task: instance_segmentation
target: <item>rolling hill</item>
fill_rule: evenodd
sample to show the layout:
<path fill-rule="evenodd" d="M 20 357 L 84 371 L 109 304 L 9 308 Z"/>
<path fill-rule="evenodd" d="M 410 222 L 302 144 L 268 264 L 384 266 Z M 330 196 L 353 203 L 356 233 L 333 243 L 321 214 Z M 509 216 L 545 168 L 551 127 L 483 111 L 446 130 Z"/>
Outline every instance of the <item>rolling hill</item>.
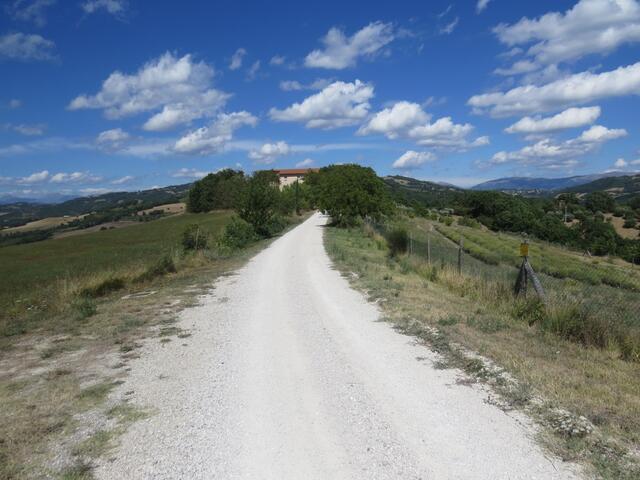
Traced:
<path fill-rule="evenodd" d="M 397 175 L 395 176 L 388 176 L 383 178 L 384 182 L 390 190 L 393 197 L 406 203 L 411 204 L 429 205 L 441 208 L 449 206 L 455 198 L 465 190 L 451 185 L 432 182 Z"/>
<path fill-rule="evenodd" d="M 472 190 L 495 190 L 526 195 L 539 195 L 554 191 L 564 190 L 593 182 L 602 179 L 623 176 L 624 172 L 610 172 L 608 173 L 567 177 L 559 178 L 541 178 L 519 177 L 511 177 L 503 178 L 487 181 L 472 187 Z"/>
<path fill-rule="evenodd" d="M 184 198 L 193 184 L 185 184 L 132 192 L 115 192 L 94 196 L 76 198 L 59 203 L 47 204 L 20 202 L 0 205 L 0 228 L 18 226 L 33 221 L 49 217 L 75 216 L 95 212 L 101 212 L 116 208 L 134 204 L 138 204 L 141 208 L 148 208 L 162 204 L 178 202 Z"/>
<path fill-rule="evenodd" d="M 640 194 L 640 174 L 633 174 L 633 175 L 604 178 L 593 181 L 589 183 L 565 189 L 563 193 L 585 194 L 597 191 L 603 191 L 608 193 L 617 199 L 623 201 L 627 198 L 636 194 Z"/>

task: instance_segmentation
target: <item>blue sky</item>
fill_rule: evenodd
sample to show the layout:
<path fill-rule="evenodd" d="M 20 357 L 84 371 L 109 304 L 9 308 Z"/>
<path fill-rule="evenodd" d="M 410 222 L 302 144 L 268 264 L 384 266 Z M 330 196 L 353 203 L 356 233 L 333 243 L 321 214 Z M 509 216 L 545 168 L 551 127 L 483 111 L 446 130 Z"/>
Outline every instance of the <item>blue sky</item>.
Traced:
<path fill-rule="evenodd" d="M 187 182 L 225 166 L 250 170 L 354 162 L 373 167 L 380 175 L 399 174 L 468 186 L 487 179 L 513 175 L 554 177 L 618 170 L 640 170 L 640 98 L 640 2 L 636 0 L 590 0 L 517 2 L 502 0 L 361 2 L 298 2 L 99 0 L 6 0 L 0 14 L 0 195 L 35 197 L 54 192 L 85 195 L 115 190 L 132 190 Z"/>

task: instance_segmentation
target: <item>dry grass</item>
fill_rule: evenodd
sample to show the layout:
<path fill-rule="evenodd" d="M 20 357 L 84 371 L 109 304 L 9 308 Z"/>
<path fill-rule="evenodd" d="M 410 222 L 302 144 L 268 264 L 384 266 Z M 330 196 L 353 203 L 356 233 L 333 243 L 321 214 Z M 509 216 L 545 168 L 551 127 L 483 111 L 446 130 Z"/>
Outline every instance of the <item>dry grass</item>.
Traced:
<path fill-rule="evenodd" d="M 605 217 L 608 221 L 610 219 L 611 223 L 614 227 L 616 231 L 622 238 L 633 239 L 638 239 L 640 236 L 640 231 L 636 228 L 624 228 L 625 219 L 621 217 L 616 217 L 611 214 L 606 214 Z"/>
<path fill-rule="evenodd" d="M 167 214 L 181 214 L 186 212 L 186 203 L 182 202 L 178 202 L 180 203 L 176 203 L 160 205 L 144 210 L 138 211 L 136 215 L 143 215 L 143 213 L 147 213 L 154 211 L 161 211 Z"/>
<path fill-rule="evenodd" d="M 50 217 L 30 222 L 20 226 L 3 229 L 0 231 L 3 233 L 15 233 L 49 229 L 64 225 L 81 218 L 85 215 L 79 216 L 53 217 Z"/>
<path fill-rule="evenodd" d="M 434 348 L 447 350 L 448 342 L 461 345 L 490 359 L 518 380 L 524 391 L 531 391 L 531 395 L 514 395 L 510 403 L 526 405 L 530 396 L 535 394 L 544 399 L 543 407 L 529 412 L 544 424 L 545 414 L 555 407 L 561 407 L 587 418 L 597 426 L 601 436 L 577 440 L 549 433 L 546 439 L 550 447 L 565 457 L 589 462 L 603 478 L 634 478 L 640 471 L 627 464 L 629 457 L 624 452 L 638 452 L 640 445 L 640 371 L 637 364 L 623 361 L 611 351 L 585 347 L 529 326 L 527 322 L 514 318 L 513 308 L 501 307 L 485 299 L 503 294 L 487 282 L 475 282 L 448 269 L 428 268 L 422 259 L 402 257 L 397 261 L 389 258 L 386 249 L 372 231 L 327 229 L 325 240 L 330 254 L 339 269 L 345 272 L 357 272 L 358 278 L 350 276 L 352 282 L 372 299 L 379 299 L 385 314 L 390 320 L 403 327 L 413 322 L 437 328 L 441 333 L 434 346 L 434 338 L 428 339 Z M 461 365 L 459 361 L 457 366 L 473 370 L 474 365 Z M 618 444 L 619 449 L 609 447 Z"/>

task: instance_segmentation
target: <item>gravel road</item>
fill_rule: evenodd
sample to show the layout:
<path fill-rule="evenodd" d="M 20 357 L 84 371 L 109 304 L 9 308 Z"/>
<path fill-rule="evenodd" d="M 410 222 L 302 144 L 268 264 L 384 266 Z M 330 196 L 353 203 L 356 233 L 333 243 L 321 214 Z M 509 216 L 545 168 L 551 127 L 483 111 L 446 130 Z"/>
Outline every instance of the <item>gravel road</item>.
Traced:
<path fill-rule="evenodd" d="M 191 331 L 191 337 L 160 345 L 157 340 L 146 342 L 121 391 L 134 391 L 131 402 L 153 408 L 156 414 L 131 426 L 114 452 L 97 467 L 96 476 L 102 479 L 412 479 L 579 479 L 576 468 L 548 456 L 533 440 L 534 430 L 527 420 L 514 412 L 508 414 L 486 402 L 487 394 L 483 389 L 455 383 L 461 372 L 433 368 L 434 354 L 379 320 L 379 313 L 333 269 L 322 243 L 324 217 L 317 214 L 266 248 L 235 274 L 221 278 L 200 306 L 183 311 L 178 326 Z"/>

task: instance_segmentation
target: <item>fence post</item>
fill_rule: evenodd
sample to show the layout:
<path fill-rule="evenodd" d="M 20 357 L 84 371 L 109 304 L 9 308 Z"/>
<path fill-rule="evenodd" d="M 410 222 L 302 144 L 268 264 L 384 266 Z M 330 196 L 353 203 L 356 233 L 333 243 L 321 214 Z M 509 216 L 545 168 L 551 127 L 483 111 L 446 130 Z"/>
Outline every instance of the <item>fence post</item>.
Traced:
<path fill-rule="evenodd" d="M 430 231 L 428 231 L 427 234 L 427 256 L 428 264 L 431 265 L 431 238 Z"/>
<path fill-rule="evenodd" d="M 412 233 L 409 233 L 409 256 L 412 256 L 413 254 L 413 238 Z"/>
<path fill-rule="evenodd" d="M 461 235 L 459 244 L 458 255 L 458 273 L 461 274 L 462 272 L 462 266 L 463 246 L 463 241 L 464 237 Z"/>

